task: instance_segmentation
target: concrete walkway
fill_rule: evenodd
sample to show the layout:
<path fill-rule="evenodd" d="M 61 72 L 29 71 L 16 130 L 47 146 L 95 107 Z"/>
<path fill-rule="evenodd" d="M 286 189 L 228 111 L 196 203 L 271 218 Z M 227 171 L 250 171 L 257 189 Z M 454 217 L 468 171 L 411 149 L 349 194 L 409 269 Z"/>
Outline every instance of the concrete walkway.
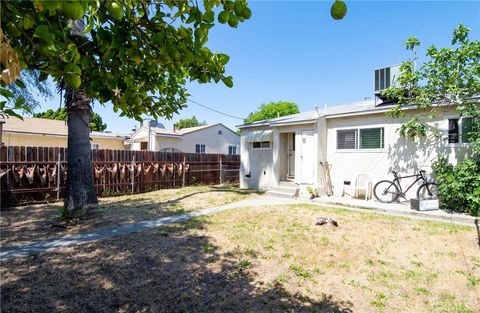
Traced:
<path fill-rule="evenodd" d="M 450 213 L 442 210 L 422 211 L 417 211 L 410 208 L 410 202 L 406 201 L 398 203 L 393 203 L 387 204 L 378 202 L 374 200 L 365 200 L 345 197 L 323 196 L 312 200 L 306 200 L 317 204 L 338 206 L 355 210 L 359 209 L 364 211 L 367 210 L 382 214 L 410 217 L 416 219 L 422 219 L 445 222 L 450 222 L 470 226 L 475 226 L 476 221 L 478 223 L 479 219 L 466 214 L 454 213 Z"/>
<path fill-rule="evenodd" d="M 367 212 L 378 213 L 388 215 L 409 217 L 415 219 L 430 220 L 446 222 L 451 222 L 464 225 L 475 226 L 476 218 L 461 214 L 450 214 L 439 210 L 437 211 L 420 212 L 412 210 L 405 204 L 384 204 L 372 201 L 367 201 L 355 199 L 328 197 L 311 200 L 301 198 L 295 199 L 288 199 L 263 196 L 240 201 L 217 207 L 208 208 L 196 212 L 192 212 L 168 217 L 128 224 L 115 228 L 66 236 L 55 239 L 45 240 L 22 246 L 2 247 L 0 250 L 0 261 L 16 257 L 26 256 L 59 248 L 108 238 L 116 236 L 140 231 L 151 228 L 174 223 L 183 222 L 196 217 L 209 215 L 219 212 L 235 208 L 270 205 L 309 204 L 325 207 L 333 207 L 346 209 L 359 212 Z"/>
<path fill-rule="evenodd" d="M 196 217 L 203 216 L 235 208 L 263 205 L 280 205 L 288 203 L 298 203 L 293 200 L 285 201 L 285 199 L 267 199 L 261 198 L 249 199 L 240 201 L 217 207 L 208 208 L 195 212 L 191 212 L 162 218 L 123 225 L 112 229 L 108 229 L 65 236 L 55 239 L 44 240 L 21 246 L 0 247 L 0 261 L 5 260 L 10 258 L 26 256 L 42 252 L 49 251 L 59 248 L 109 238 L 115 236 L 136 232 L 151 228 L 174 223 L 183 222 Z"/>

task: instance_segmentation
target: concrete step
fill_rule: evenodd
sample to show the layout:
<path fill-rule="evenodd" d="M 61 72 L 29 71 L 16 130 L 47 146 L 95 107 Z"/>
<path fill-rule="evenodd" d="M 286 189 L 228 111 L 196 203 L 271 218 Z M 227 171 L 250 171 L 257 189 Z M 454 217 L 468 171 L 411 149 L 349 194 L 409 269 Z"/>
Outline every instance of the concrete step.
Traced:
<path fill-rule="evenodd" d="M 282 184 L 276 187 L 271 187 L 266 193 L 266 195 L 277 197 L 288 198 L 294 198 L 298 197 L 299 192 L 299 188 L 296 184 L 292 185 L 288 185 Z"/>
<path fill-rule="evenodd" d="M 270 190 L 265 193 L 266 196 L 280 198 L 296 198 L 296 194 L 294 193 L 289 193 L 274 191 L 273 191 Z"/>
<path fill-rule="evenodd" d="M 279 184 L 279 186 L 283 187 L 287 187 L 298 188 L 298 185 L 296 183 L 288 181 L 280 181 Z"/>
<path fill-rule="evenodd" d="M 277 187 L 270 187 L 269 190 L 272 191 L 278 192 L 291 193 L 297 193 L 298 190 L 300 190 L 296 187 L 283 186 L 279 186 Z"/>

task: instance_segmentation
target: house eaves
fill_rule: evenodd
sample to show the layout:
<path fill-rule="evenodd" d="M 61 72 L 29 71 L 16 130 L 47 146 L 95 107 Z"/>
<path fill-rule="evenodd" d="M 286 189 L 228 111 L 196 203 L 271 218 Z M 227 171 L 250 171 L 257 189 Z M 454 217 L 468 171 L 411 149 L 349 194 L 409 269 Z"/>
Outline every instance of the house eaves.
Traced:
<path fill-rule="evenodd" d="M 287 122 L 275 123 L 271 123 L 270 126 L 275 127 L 287 126 L 296 125 L 300 125 L 316 123 L 318 121 L 318 118 L 313 119 L 298 121 Z"/>

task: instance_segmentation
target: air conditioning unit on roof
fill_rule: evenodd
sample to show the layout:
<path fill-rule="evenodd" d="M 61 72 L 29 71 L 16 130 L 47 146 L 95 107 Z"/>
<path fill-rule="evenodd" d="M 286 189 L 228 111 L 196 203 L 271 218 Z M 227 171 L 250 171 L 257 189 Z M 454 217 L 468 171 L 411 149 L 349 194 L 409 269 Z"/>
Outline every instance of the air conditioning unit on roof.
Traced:
<path fill-rule="evenodd" d="M 399 76 L 400 72 L 400 64 L 387 67 L 376 69 L 374 71 L 374 94 L 383 100 L 387 100 L 381 95 L 383 91 L 392 85 L 395 85 L 395 79 Z"/>

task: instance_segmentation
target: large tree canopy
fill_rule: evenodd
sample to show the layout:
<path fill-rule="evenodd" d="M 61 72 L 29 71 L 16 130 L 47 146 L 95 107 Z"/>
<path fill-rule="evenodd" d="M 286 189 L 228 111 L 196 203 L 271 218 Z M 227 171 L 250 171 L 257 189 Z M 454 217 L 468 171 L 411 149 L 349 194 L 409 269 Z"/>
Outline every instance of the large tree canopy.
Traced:
<path fill-rule="evenodd" d="M 62 120 L 66 121 L 68 117 L 68 113 L 66 109 L 64 108 L 60 108 L 56 110 L 55 111 L 51 109 L 50 109 L 44 112 L 41 112 L 33 114 L 33 116 L 39 118 L 43 118 L 57 120 Z M 103 131 L 107 128 L 107 124 L 103 123 L 103 121 L 102 117 L 98 114 L 94 112 L 92 115 L 91 121 L 89 126 L 92 131 Z"/>
<path fill-rule="evenodd" d="M 260 105 L 257 111 L 250 113 L 248 117 L 245 120 L 246 123 L 249 123 L 257 121 L 279 117 L 288 115 L 293 114 L 299 113 L 298 105 L 292 102 L 282 101 L 274 102 L 265 103 Z"/>
<path fill-rule="evenodd" d="M 252 15 L 245 1 L 234 1 L 205 0 L 202 5 L 184 0 L 155 1 L 151 0 L 111 1 L 38 1 L 2 1 L 2 25 L 11 46 L 16 53 L 22 68 L 41 70 L 40 79 L 46 79 L 50 75 L 57 81 L 64 78 L 68 86 L 85 92 L 89 98 L 97 98 L 102 104 L 112 100 L 114 110 L 128 117 L 139 119 L 142 114 L 170 117 L 184 105 L 187 94 L 184 86 L 188 80 L 196 80 L 202 83 L 223 81 L 227 86 L 232 87 L 232 77 L 225 75 L 225 66 L 230 58 L 225 54 L 213 52 L 204 45 L 208 40 L 209 30 L 214 26 L 216 7 L 222 7 L 217 19 L 234 27 Z M 78 24 L 86 23 L 84 31 L 78 31 Z"/>
<path fill-rule="evenodd" d="M 206 123 L 205 121 L 201 122 L 194 116 L 193 116 L 190 118 L 181 119 L 176 123 L 175 124 L 176 128 L 180 129 L 184 128 L 193 127 L 199 126 L 206 125 Z"/>
<path fill-rule="evenodd" d="M 223 81 L 228 87 L 233 87 L 232 77 L 225 75 L 225 66 L 230 58 L 225 54 L 213 52 L 206 46 L 210 29 L 214 26 L 216 12 L 219 22 L 234 28 L 252 15 L 245 0 L 205 0 L 201 3 L 184 0 L 74 1 L 59 1 L 45 0 L 25 1 L 0 1 L 1 11 L 2 44 L 0 48 L 8 54 L 2 54 L 2 80 L 1 93 L 9 98 L 13 94 L 5 89 L 5 84 L 23 85 L 17 78 L 19 74 L 19 68 L 40 71 L 39 80 L 44 80 L 50 76 L 65 90 L 65 99 L 68 116 L 68 175 L 63 215 L 67 219 L 84 214 L 91 207 L 98 204 L 92 177 L 89 136 L 91 117 L 91 99 L 98 99 L 100 103 L 112 102 L 114 112 L 120 111 L 120 115 L 141 120 L 142 115 L 170 117 L 185 105 L 187 94 L 184 84 L 194 80 L 203 83 Z M 21 101 L 6 109 L 3 100 L 0 109 L 7 113 L 23 106 Z"/>

